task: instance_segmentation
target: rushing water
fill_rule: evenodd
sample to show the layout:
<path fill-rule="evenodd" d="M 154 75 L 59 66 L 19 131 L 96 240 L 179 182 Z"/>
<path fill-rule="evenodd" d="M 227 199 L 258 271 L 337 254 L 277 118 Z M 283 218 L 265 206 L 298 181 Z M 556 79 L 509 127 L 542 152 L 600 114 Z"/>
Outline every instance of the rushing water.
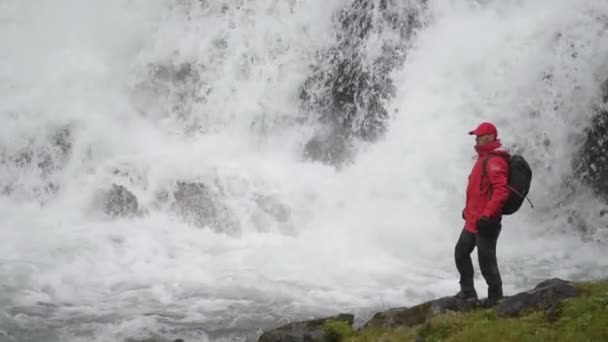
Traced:
<path fill-rule="evenodd" d="M 536 208 L 525 205 L 515 216 L 506 217 L 497 252 L 507 294 L 547 277 L 578 279 L 608 276 L 605 229 L 583 234 L 568 218 L 568 208 L 576 208 L 601 228 L 600 201 L 581 190 L 566 208 L 560 200 L 585 127 L 593 116 L 601 82 L 608 78 L 608 2 L 595 0 L 477 1 L 368 1 L 376 7 L 362 7 L 345 0 L 218 0 L 214 1 L 124 0 L 0 0 L 0 341 L 117 341 L 158 335 L 196 340 L 255 340 L 257 331 L 293 320 L 353 311 L 361 321 L 376 309 L 411 304 L 457 291 L 457 276 L 452 249 L 460 231 L 466 179 L 474 155 L 472 138 L 465 134 L 482 120 L 494 120 L 505 145 L 523 152 L 535 170 L 531 196 Z M 368 66 L 383 54 L 383 43 L 397 52 L 382 70 L 371 68 L 371 83 L 361 82 L 359 94 L 375 110 L 357 110 L 343 130 L 350 134 L 350 157 L 324 163 L 303 157 L 308 141 L 340 113 L 322 100 L 330 93 L 322 81 L 309 82 L 318 99 L 303 106 L 301 88 L 316 70 L 331 80 L 337 62 L 321 52 L 340 46 L 340 40 L 358 39 L 356 63 Z M 226 209 L 232 229 L 199 227 L 179 216 L 158 198 L 177 181 L 205 183 Z M 136 195 L 142 215 L 115 219 L 104 214 L 100 198 L 116 182 Z M 369 17 L 374 29 L 361 37 L 340 25 L 339 12 Z M 383 127 L 373 139 L 356 128 L 369 117 Z M 412 13 L 417 22 L 409 26 L 402 13 Z M 477 289 L 483 295 L 486 286 L 478 273 Z M 384 85 L 374 94 L 373 82 Z"/>

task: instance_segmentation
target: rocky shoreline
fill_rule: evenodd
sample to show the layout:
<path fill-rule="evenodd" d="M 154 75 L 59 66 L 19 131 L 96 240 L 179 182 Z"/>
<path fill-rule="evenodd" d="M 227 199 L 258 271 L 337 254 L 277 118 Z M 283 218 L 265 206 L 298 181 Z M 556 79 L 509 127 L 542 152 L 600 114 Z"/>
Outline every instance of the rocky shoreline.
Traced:
<path fill-rule="evenodd" d="M 497 304 L 496 312 L 499 317 L 517 317 L 534 310 L 540 310 L 549 318 L 556 316 L 563 301 L 581 295 L 581 290 L 573 283 L 557 278 L 544 280 L 531 290 L 506 297 Z M 377 313 L 356 332 L 362 332 L 366 330 L 375 329 L 387 330 L 406 327 L 412 327 L 426 323 L 437 316 L 449 313 L 464 313 L 482 308 L 478 302 L 465 301 L 456 297 L 446 296 L 416 305 L 411 307 L 393 308 L 386 311 Z M 300 341 L 312 342 L 341 341 L 342 334 L 352 328 L 354 316 L 350 314 L 342 314 L 336 316 L 308 321 L 291 323 L 263 333 L 259 338 L 259 342 Z M 416 339 L 424 342 L 424 337 L 420 336 Z"/>

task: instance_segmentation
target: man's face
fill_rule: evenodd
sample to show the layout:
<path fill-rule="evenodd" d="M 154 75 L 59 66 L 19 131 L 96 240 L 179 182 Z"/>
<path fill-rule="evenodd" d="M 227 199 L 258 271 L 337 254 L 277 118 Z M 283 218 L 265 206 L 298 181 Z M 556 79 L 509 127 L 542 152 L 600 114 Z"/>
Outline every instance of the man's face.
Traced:
<path fill-rule="evenodd" d="M 494 135 L 482 135 L 476 137 L 476 145 L 480 147 L 485 145 L 490 142 L 494 140 Z"/>

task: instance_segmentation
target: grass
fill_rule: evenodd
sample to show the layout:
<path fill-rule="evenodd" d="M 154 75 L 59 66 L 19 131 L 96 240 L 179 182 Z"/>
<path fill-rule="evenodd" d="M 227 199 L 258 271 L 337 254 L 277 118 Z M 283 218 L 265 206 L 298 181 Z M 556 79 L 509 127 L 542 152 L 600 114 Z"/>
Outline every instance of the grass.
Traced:
<path fill-rule="evenodd" d="M 534 311 L 517 318 L 505 318 L 497 316 L 494 309 L 477 310 L 467 313 L 452 313 L 439 316 L 423 324 L 410 328 L 402 328 L 394 330 L 384 330 L 377 328 L 370 328 L 355 332 L 347 324 L 340 322 L 327 322 L 325 326 L 326 330 L 331 338 L 327 341 L 352 342 L 369 342 L 373 341 L 390 342 L 414 341 L 437 342 L 499 341 L 504 342 L 546 341 L 565 342 L 608 341 L 608 281 L 576 283 L 578 287 L 583 291 L 581 296 L 566 300 L 554 316 L 548 316 L 540 311 Z"/>

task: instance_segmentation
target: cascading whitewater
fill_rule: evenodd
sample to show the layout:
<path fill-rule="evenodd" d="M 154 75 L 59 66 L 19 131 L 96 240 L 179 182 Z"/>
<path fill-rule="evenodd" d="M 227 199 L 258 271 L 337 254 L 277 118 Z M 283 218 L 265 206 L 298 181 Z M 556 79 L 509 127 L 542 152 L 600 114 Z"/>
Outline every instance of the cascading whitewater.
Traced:
<path fill-rule="evenodd" d="M 607 277 L 605 221 L 603 200 L 583 182 L 573 168 L 602 97 L 600 85 L 608 78 L 608 4 L 595 1 L 317 1 L 88 1 L 62 0 L 49 4 L 5 0 L 0 3 L 0 118 L 0 340 L 12 341 L 100 341 L 161 336 L 208 340 L 256 335 L 256 331 L 290 320 L 350 311 L 362 319 L 379 307 L 407 305 L 457 291 L 457 278 L 451 254 L 460 229 L 466 179 L 474 152 L 467 131 L 484 119 L 495 121 L 504 144 L 525 155 L 535 171 L 530 195 L 536 206 L 506 218 L 497 251 L 507 294 L 547 277 L 584 278 Z M 481 276 L 477 278 L 478 291 L 485 289 Z M 589 156 L 584 165 L 595 165 Z"/>

